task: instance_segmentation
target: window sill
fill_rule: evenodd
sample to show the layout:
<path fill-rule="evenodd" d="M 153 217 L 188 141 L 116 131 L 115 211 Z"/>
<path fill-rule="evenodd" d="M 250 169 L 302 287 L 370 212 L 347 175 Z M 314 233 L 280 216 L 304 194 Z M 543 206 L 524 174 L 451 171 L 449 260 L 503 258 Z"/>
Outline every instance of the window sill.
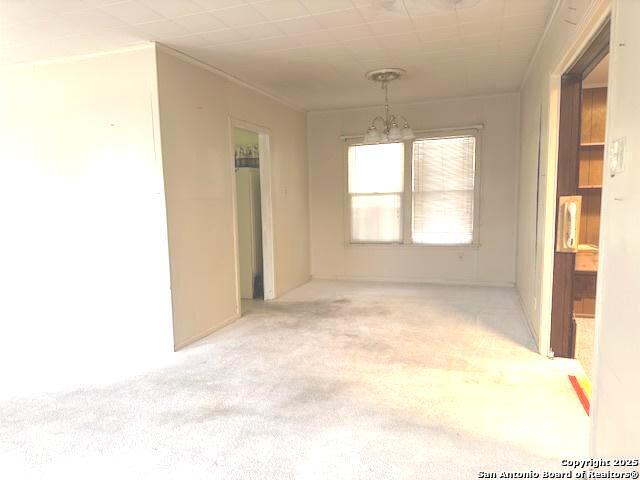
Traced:
<path fill-rule="evenodd" d="M 400 249 L 479 249 L 481 245 L 476 242 L 469 244 L 432 244 L 410 243 L 384 242 L 346 242 L 345 245 L 348 248 L 367 248 Z"/>

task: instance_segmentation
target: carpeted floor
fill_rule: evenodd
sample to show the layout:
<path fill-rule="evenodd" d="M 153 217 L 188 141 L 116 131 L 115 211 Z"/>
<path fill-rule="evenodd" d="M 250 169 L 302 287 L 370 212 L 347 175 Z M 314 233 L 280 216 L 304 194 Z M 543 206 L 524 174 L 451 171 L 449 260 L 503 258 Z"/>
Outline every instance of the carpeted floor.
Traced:
<path fill-rule="evenodd" d="M 169 364 L 104 386 L 0 399 L 0 478 L 181 479 L 473 479 L 480 471 L 557 468 L 562 457 L 580 458 L 586 455 L 588 420 L 567 380 L 574 361 L 549 360 L 537 355 L 512 289 L 314 281 L 269 304 L 249 302 L 244 318 L 173 356 Z"/>

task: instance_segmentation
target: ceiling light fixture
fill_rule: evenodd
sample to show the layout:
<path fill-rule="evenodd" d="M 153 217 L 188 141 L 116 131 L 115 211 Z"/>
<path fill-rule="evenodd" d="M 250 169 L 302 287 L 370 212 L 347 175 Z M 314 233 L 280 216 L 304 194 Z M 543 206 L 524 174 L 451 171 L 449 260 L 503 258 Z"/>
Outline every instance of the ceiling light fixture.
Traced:
<path fill-rule="evenodd" d="M 404 117 L 399 115 L 391 114 L 388 99 L 388 83 L 397 79 L 406 74 L 405 70 L 396 68 L 386 68 L 368 72 L 365 77 L 372 81 L 380 83 L 385 94 L 385 112 L 384 116 L 378 116 L 373 119 L 364 137 L 364 143 L 369 144 L 396 142 L 416 138 L 413 131 Z M 400 127 L 398 121 L 404 125 Z"/>

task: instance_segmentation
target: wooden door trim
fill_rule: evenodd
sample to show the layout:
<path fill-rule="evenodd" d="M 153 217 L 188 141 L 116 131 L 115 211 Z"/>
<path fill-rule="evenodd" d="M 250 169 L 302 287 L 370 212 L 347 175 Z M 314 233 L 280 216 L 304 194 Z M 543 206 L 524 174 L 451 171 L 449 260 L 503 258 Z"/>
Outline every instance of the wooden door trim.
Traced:
<path fill-rule="evenodd" d="M 559 196 L 575 195 L 578 185 L 578 179 L 581 108 L 582 78 L 576 75 L 566 75 L 562 78 L 561 89 L 560 112 L 560 129 L 558 153 L 557 187 L 556 200 L 556 224 L 557 222 Z M 551 348 L 555 356 L 570 357 L 573 351 L 572 326 L 573 304 L 573 277 L 575 266 L 575 254 L 555 251 L 554 257 L 551 323 Z"/>

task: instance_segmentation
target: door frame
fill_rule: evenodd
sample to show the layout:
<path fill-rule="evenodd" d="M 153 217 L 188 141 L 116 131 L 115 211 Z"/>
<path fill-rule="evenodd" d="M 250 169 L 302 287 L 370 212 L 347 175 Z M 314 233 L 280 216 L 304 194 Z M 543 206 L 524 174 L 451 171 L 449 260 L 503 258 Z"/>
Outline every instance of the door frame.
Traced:
<path fill-rule="evenodd" d="M 582 26 L 576 33 L 576 38 L 549 78 L 549 101 L 547 138 L 542 140 L 543 148 L 547 147 L 546 164 L 542 166 L 539 180 L 540 196 L 540 216 L 538 220 L 541 227 L 540 236 L 541 254 L 536 263 L 536 268 L 539 273 L 537 289 L 540 308 L 538 314 L 540 329 L 538 339 L 538 348 L 541 353 L 553 357 L 555 353 L 551 346 L 552 310 L 555 246 L 556 240 L 557 196 L 557 177 L 558 157 L 560 150 L 560 120 L 562 77 L 575 67 L 587 70 L 580 60 L 604 28 L 610 27 L 611 7 L 609 1 L 604 0 L 593 4 L 592 10 L 586 14 Z"/>
<path fill-rule="evenodd" d="M 259 167 L 261 198 L 262 247 L 263 261 L 263 279 L 264 301 L 276 299 L 276 284 L 274 238 L 273 206 L 272 197 L 272 172 L 270 140 L 271 132 L 269 128 L 250 122 L 229 116 L 229 138 L 232 178 L 232 208 L 234 231 L 235 280 L 236 286 L 236 304 L 237 314 L 241 316 L 240 269 L 237 198 L 235 167 L 234 129 L 238 128 L 257 133 L 259 141 Z"/>

